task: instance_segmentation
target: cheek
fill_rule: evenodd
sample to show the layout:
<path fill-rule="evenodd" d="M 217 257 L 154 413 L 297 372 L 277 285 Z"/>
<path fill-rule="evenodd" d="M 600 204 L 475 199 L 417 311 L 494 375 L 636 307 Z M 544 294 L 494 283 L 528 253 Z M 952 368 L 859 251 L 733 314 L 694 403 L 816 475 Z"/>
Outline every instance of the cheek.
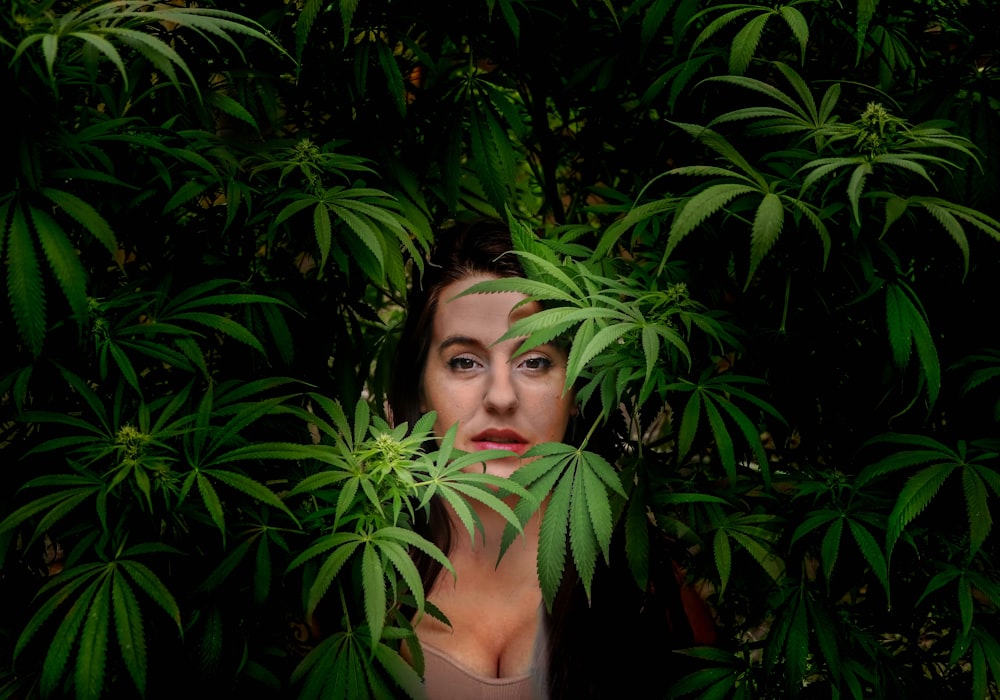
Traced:
<path fill-rule="evenodd" d="M 556 395 L 547 401 L 539 402 L 540 411 L 537 419 L 540 425 L 545 425 L 548 439 L 555 441 L 562 441 L 565 437 L 570 419 L 576 414 L 575 401 L 572 396 L 568 397 Z"/>
<path fill-rule="evenodd" d="M 437 415 L 435 423 L 435 434 L 442 435 L 461 417 L 464 410 L 462 402 L 463 398 L 462 392 L 456 391 L 454 387 L 449 385 L 434 371 L 427 371 L 422 379 L 419 393 L 422 412 L 435 411 Z"/>

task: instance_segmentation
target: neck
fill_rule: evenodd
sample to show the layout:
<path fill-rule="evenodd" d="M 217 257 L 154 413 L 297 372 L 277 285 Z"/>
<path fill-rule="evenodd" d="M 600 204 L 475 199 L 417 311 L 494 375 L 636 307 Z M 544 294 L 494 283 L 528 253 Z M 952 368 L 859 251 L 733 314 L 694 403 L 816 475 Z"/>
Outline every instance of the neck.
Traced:
<path fill-rule="evenodd" d="M 478 566 L 496 568 L 498 572 L 516 570 L 520 571 L 529 570 L 534 573 L 537 555 L 542 508 L 535 512 L 507 548 L 498 566 L 497 561 L 500 554 L 500 546 L 508 521 L 501 515 L 490 507 L 473 500 L 469 505 L 478 516 L 483 530 L 476 529 L 474 537 L 470 539 L 467 529 L 449 504 L 448 509 L 452 534 L 450 558 L 461 557 L 467 562 L 475 562 Z M 514 501 L 508 501 L 508 505 L 512 505 Z"/>

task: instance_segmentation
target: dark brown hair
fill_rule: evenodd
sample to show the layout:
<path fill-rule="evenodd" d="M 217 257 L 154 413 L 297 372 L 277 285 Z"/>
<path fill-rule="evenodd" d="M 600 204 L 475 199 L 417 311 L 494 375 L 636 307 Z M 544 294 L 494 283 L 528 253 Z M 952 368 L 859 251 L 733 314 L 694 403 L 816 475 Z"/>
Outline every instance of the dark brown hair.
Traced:
<path fill-rule="evenodd" d="M 548 646 L 545 662 L 549 699 L 571 698 L 582 700 L 615 696 L 630 684 L 663 693 L 680 668 L 668 661 L 671 650 L 689 644 L 691 639 L 669 561 L 651 562 L 658 585 L 656 590 L 638 588 L 625 563 L 624 541 L 620 528 L 612 543 L 614 566 L 599 566 L 593 580 L 593 606 L 589 600 L 571 561 L 546 622 Z M 407 318 L 397 347 L 393 380 L 387 397 L 393 422 L 412 425 L 421 416 L 421 377 L 429 350 L 432 325 L 443 287 L 468 276 L 482 274 L 500 277 L 524 277 L 507 225 L 497 219 L 479 219 L 454 225 L 440 232 L 421 278 L 415 280 L 408 299 Z M 442 502 L 432 499 L 430 517 L 414 524 L 417 530 L 448 554 L 451 542 L 450 523 Z M 426 591 L 430 589 L 442 566 L 419 551 L 413 555 Z"/>
<path fill-rule="evenodd" d="M 422 276 L 414 281 L 408 297 L 405 322 L 395 355 L 392 380 L 388 392 L 389 411 L 392 422 L 397 425 L 407 422 L 411 427 L 421 415 L 421 386 L 423 369 L 428 355 L 432 327 L 443 287 L 471 275 L 486 274 L 501 277 L 525 277 L 516 255 L 511 254 L 513 246 L 510 230 L 504 222 L 490 218 L 478 218 L 474 220 L 456 223 L 441 230 L 433 246 Z M 419 519 L 414 525 L 418 532 L 429 539 L 447 554 L 450 550 L 451 532 L 448 517 L 443 505 L 437 498 L 430 502 L 430 515 L 426 522 Z M 441 568 L 435 560 L 418 551 L 414 553 L 414 560 L 420 572 L 425 591 L 429 590 Z"/>
<path fill-rule="evenodd" d="M 498 277 L 525 277 L 524 272 L 516 255 L 510 254 L 513 246 L 509 228 L 500 220 L 483 218 L 454 224 L 442 230 L 436 240 L 421 278 L 414 280 L 407 303 L 407 316 L 396 351 L 392 382 L 388 392 L 389 404 L 394 424 L 406 422 L 412 425 L 420 416 L 420 387 L 423 368 L 427 357 L 433 321 L 440 301 L 441 290 L 448 285 L 471 275 L 486 274 Z"/>

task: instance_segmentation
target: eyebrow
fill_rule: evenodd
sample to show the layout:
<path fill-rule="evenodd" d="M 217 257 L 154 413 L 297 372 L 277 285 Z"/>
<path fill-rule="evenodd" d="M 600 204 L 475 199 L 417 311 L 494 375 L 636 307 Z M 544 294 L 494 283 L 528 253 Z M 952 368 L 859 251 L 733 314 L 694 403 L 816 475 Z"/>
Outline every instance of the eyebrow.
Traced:
<path fill-rule="evenodd" d="M 445 338 L 437 347 L 437 351 L 442 352 L 453 346 L 465 346 L 488 347 L 479 340 L 469 336 L 459 335 L 455 335 Z M 524 344 L 525 339 L 521 338 L 515 348 L 515 352 L 519 351 Z M 552 344 L 550 343 L 543 343 L 534 347 L 544 347 Z"/>
<path fill-rule="evenodd" d="M 469 336 L 454 335 L 446 338 L 439 344 L 437 348 L 439 352 L 456 345 L 471 345 L 482 346 L 481 342 Z"/>

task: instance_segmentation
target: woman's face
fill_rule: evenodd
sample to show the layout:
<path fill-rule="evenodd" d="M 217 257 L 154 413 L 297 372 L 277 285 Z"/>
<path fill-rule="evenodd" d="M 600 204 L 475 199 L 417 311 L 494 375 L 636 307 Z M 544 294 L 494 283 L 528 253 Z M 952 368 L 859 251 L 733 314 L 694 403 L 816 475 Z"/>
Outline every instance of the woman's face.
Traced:
<path fill-rule="evenodd" d="M 518 293 L 474 294 L 451 300 L 456 295 L 476 283 L 494 277 L 483 275 L 466 277 L 442 288 L 433 324 L 430 345 L 422 376 L 421 389 L 422 411 L 437 411 L 435 431 L 440 437 L 456 422 L 458 429 L 455 447 L 468 452 L 490 449 L 509 449 L 521 455 L 536 444 L 563 439 L 570 416 L 575 412 L 573 392 L 562 393 L 566 377 L 567 351 L 553 344 L 539 346 L 517 357 L 511 358 L 523 341 L 514 338 L 493 346 L 513 322 L 540 310 L 540 306 L 534 302 L 510 311 L 525 296 Z M 487 473 L 507 477 L 522 464 L 517 457 L 487 462 Z"/>

